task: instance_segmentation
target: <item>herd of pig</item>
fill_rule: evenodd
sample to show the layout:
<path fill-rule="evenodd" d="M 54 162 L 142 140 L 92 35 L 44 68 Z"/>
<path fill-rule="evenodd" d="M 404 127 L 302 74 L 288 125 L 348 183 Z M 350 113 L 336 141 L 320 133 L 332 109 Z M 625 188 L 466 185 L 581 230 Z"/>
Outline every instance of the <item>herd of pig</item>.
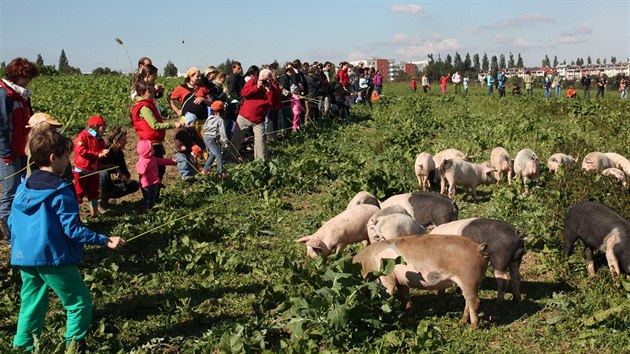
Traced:
<path fill-rule="evenodd" d="M 509 281 L 507 274 L 509 269 L 512 285 L 513 300 L 520 301 L 520 265 L 525 251 L 524 241 L 512 225 L 502 220 L 475 218 L 458 220 L 458 208 L 455 201 L 441 194 L 429 192 L 418 192 L 396 195 L 381 202 L 369 192 L 359 192 L 350 202 L 345 210 L 328 221 L 313 234 L 295 240 L 307 246 L 307 255 L 313 258 L 320 256 L 326 258 L 333 252 L 340 253 L 349 244 L 363 242 L 366 246 L 353 257 L 353 262 L 361 264 L 363 277 L 380 269 L 382 259 L 395 259 L 402 256 L 403 262 L 395 266 L 393 273 L 378 278 L 391 296 L 397 288 L 407 309 L 411 308 L 410 288 L 416 288 L 441 291 L 456 284 L 461 290 L 465 301 L 465 307 L 461 322 L 470 322 L 473 329 L 478 328 L 479 287 L 489 263 L 493 267 L 498 293 L 493 311 L 502 303 Z M 564 252 L 566 256 L 571 254 L 575 240 L 580 239 L 584 244 L 589 275 L 595 274 L 592 253 L 596 248 L 605 252 L 609 267 L 616 277 L 621 273 L 630 274 L 630 223 L 611 208 L 595 202 L 584 202 L 570 208 L 565 219 L 564 236 L 565 243 Z"/>
<path fill-rule="evenodd" d="M 451 198 L 455 196 L 456 186 L 470 187 L 472 196 L 476 199 L 476 189 L 478 185 L 499 184 L 505 175 L 510 185 L 514 176 L 520 175 L 528 193 L 530 181 L 537 179 L 540 174 L 540 165 L 538 156 L 530 149 L 519 150 L 513 161 L 504 147 L 496 147 L 491 152 L 490 161 L 486 161 L 481 164 L 475 164 L 468 161 L 468 156 L 464 153 L 455 149 L 448 149 L 441 151 L 434 155 L 424 152 L 420 153 L 417 157 L 414 166 L 419 185 L 425 192 L 431 185 L 431 179 L 435 183 L 440 182 L 440 192 L 445 195 L 448 185 L 448 194 Z M 616 153 L 592 152 L 585 156 L 582 165 L 582 170 L 600 172 L 604 175 L 609 175 L 614 177 L 622 183 L 625 188 L 627 184 L 627 176 L 630 172 L 630 161 L 621 155 Z M 570 168 L 576 165 L 576 160 L 571 156 L 561 153 L 556 153 L 549 157 L 548 164 L 549 171 L 555 173 L 560 168 Z"/>

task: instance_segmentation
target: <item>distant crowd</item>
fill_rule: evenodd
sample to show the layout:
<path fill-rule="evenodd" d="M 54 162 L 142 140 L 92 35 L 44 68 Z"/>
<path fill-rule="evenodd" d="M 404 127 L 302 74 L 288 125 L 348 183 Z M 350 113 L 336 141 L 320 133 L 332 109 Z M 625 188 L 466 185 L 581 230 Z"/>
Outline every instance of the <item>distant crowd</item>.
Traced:
<path fill-rule="evenodd" d="M 520 81 L 522 81 L 525 87 L 525 94 L 528 96 L 534 96 L 534 88 L 539 80 L 540 87 L 543 89 L 543 97 L 549 100 L 555 93 L 555 97 L 563 97 L 562 90 L 567 87 L 566 98 L 574 98 L 578 96 L 575 88 L 563 77 L 559 75 L 557 71 L 550 70 L 542 76 L 538 78 L 529 71 L 527 71 Z M 507 81 L 508 77 L 504 70 L 498 70 L 496 77 L 491 74 L 479 74 L 478 80 L 481 85 L 487 87 L 487 96 L 492 96 L 495 89 L 500 97 L 506 96 Z M 581 88 L 583 98 L 590 98 L 593 85 L 596 90 L 595 98 L 604 97 L 608 81 L 607 77 L 602 72 L 597 76 L 594 83 L 588 72 L 584 71 L 579 81 Z M 469 77 L 462 77 L 457 70 L 451 77 L 450 73 L 440 76 L 439 83 L 442 94 L 446 94 L 446 90 L 449 80 L 454 86 L 454 92 L 458 94 L 461 90 L 466 97 L 468 95 L 469 81 Z M 628 79 L 625 74 L 621 74 L 620 78 L 618 91 L 621 99 L 626 99 L 628 96 Z M 429 92 L 430 86 L 429 79 L 426 72 L 422 75 L 422 88 L 425 93 Z M 519 82 L 513 82 L 510 93 L 514 96 L 519 96 L 522 94 Z M 416 78 L 412 78 L 410 86 L 412 91 L 416 93 L 417 87 Z"/>

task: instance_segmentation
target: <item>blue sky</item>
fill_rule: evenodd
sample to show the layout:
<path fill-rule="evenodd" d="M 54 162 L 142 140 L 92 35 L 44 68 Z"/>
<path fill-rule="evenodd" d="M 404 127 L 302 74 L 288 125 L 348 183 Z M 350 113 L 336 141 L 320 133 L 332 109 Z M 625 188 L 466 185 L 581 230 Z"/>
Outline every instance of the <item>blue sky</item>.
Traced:
<path fill-rule="evenodd" d="M 488 0 L 484 1 L 440 0 L 410 2 L 365 0 L 361 1 L 165 1 L 161 0 L 109 1 L 81 0 L 50 1 L 38 0 L 0 0 L 0 61 L 8 61 L 20 55 L 34 61 L 40 52 L 46 64 L 57 65 L 61 49 L 65 49 L 70 65 L 80 67 L 85 73 L 100 66 L 129 72 L 130 67 L 125 48 L 129 53 L 133 67 L 140 56 L 149 56 L 160 71 L 169 59 L 182 71 L 191 66 L 217 65 L 229 58 L 237 59 L 245 66 L 268 63 L 276 59 L 281 63 L 298 58 L 309 62 L 329 60 L 335 62 L 377 57 L 409 61 L 425 59 L 428 52 L 443 58 L 456 52 L 484 55 L 521 54 L 526 66 L 538 66 L 545 54 L 569 62 L 578 58 L 617 58 L 618 62 L 625 62 L 630 55 L 630 19 L 629 1 L 533 0 Z M 115 42 L 116 36 L 124 42 L 124 48 Z"/>

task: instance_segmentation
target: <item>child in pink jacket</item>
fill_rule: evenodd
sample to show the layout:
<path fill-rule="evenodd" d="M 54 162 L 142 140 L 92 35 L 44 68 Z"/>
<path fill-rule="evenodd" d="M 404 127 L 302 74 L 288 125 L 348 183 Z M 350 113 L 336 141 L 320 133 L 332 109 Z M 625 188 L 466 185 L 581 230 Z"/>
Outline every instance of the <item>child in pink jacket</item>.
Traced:
<path fill-rule="evenodd" d="M 291 85 L 291 110 L 293 114 L 292 130 L 295 131 L 299 129 L 299 125 L 300 117 L 301 113 L 305 110 L 300 102 L 299 91 L 298 87 L 295 85 Z"/>
<path fill-rule="evenodd" d="M 158 165 L 176 165 L 177 159 L 166 159 L 153 156 L 153 147 L 150 140 L 140 140 L 137 144 L 137 150 L 139 157 L 136 167 L 139 177 L 143 199 L 144 209 L 147 210 L 151 209 L 159 198 L 161 182 L 158 171 Z"/>

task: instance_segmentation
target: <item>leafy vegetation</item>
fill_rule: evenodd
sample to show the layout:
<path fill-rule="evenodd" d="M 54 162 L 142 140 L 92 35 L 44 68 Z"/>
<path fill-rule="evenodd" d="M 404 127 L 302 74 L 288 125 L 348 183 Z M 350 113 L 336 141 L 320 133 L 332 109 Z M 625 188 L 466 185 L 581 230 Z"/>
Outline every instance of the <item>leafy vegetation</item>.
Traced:
<path fill-rule="evenodd" d="M 90 246 L 80 267 L 95 301 L 93 330 L 87 342 L 92 352 L 172 353 L 241 352 L 484 352 L 625 352 L 630 346 L 630 280 L 613 281 L 602 257 L 596 258 L 597 276 L 588 279 L 579 246 L 568 260 L 561 256 L 563 218 L 568 207 L 586 199 L 602 201 L 630 218 L 628 191 L 608 178 L 570 170 L 552 176 L 545 171 L 527 196 L 521 184 L 480 187 L 478 201 L 459 199 L 460 217 L 493 217 L 511 222 L 527 236 L 527 251 L 522 268 L 524 301 L 517 303 L 508 301 L 490 318 L 496 291 L 490 270 L 481 290 L 481 328 L 476 331 L 458 324 L 465 300 L 453 290 L 442 296 L 413 290 L 414 311 L 405 312 L 397 298 L 389 298 L 378 283 L 363 280 L 351 259 L 361 245 L 349 246 L 344 254 L 330 257 L 327 264 L 305 258 L 304 247 L 293 240 L 313 232 L 327 220 L 341 211 L 356 192 L 366 189 L 383 199 L 395 194 L 418 190 L 412 164 L 420 150 L 434 153 L 449 146 L 467 152 L 476 163 L 488 158 L 492 148 L 501 144 L 514 156 L 519 149 L 532 148 L 544 162 L 551 153 L 562 152 L 581 157 L 593 150 L 617 152 L 627 157 L 630 153 L 626 141 L 629 134 L 628 103 L 611 95 L 603 100 L 544 100 L 540 97 L 485 97 L 483 88 L 472 87 L 470 98 L 438 95 L 435 86 L 429 95 L 411 93 L 404 85 L 388 85 L 383 99 L 371 110 L 361 106 L 353 108 L 353 123 L 347 125 L 325 119 L 296 134 L 281 133 L 270 145 L 271 160 L 228 166 L 231 177 L 223 181 L 206 180 L 190 185 L 168 177 L 162 203 L 149 214 L 141 214 L 135 201 L 122 201 L 108 213 L 87 223 L 91 228 L 131 240 L 119 253 Z M 48 112 L 65 122 L 69 133 L 77 133 L 91 114 L 102 113 L 111 125 L 128 125 L 129 77 L 101 76 L 38 77 L 33 83 L 35 110 Z M 0 250 L 0 352 L 10 352 L 19 308 L 19 271 L 8 266 L 9 254 Z M 40 343 L 43 352 L 60 352 L 66 314 L 54 296 Z M 168 93 L 178 80 L 162 80 Z M 159 102 L 164 113 L 170 112 L 163 99 Z"/>

